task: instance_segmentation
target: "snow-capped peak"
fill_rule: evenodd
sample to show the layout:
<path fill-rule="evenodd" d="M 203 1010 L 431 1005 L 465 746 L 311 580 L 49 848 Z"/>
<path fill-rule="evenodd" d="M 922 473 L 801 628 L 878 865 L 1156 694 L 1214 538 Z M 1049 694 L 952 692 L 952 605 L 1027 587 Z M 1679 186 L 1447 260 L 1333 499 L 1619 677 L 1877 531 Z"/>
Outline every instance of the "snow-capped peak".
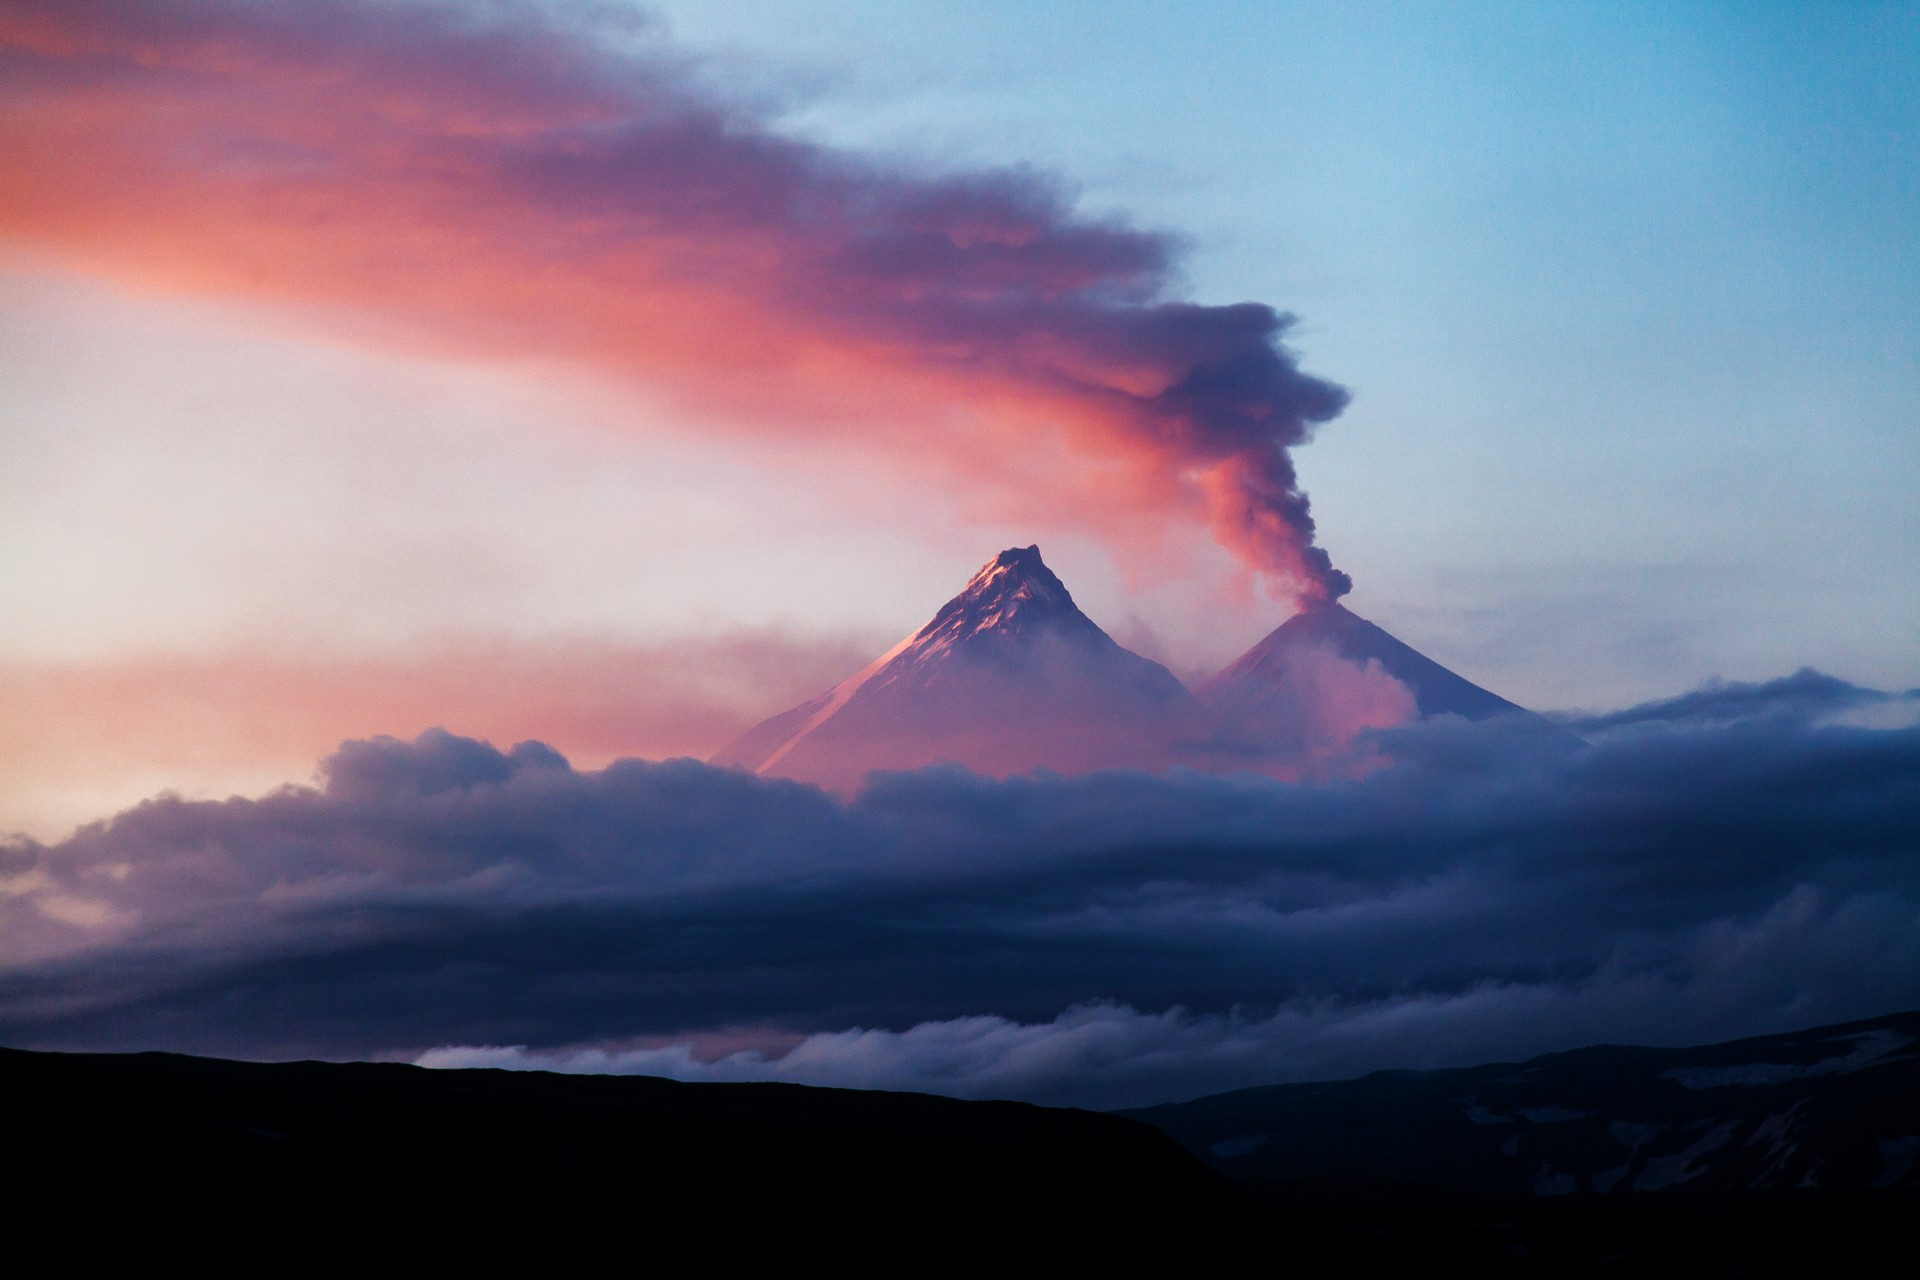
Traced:
<path fill-rule="evenodd" d="M 1063 582 L 1044 564 L 1037 546 L 1007 549 L 983 566 L 960 593 L 948 602 L 909 643 L 913 649 L 946 647 L 986 633 L 1018 635 L 1040 629 L 1079 635 L 1082 639 L 1105 635 L 1078 609 Z"/>
<path fill-rule="evenodd" d="M 1113 768 L 1297 769 L 1335 758 L 1361 729 L 1399 725 L 1414 716 L 1452 714 L 1482 720 L 1520 709 L 1442 667 L 1332 601 L 1294 617 L 1215 678 L 1197 699 L 1164 667 L 1120 646 L 1086 616 L 1034 546 L 1008 549 L 986 562 L 928 623 L 861 670 L 814 698 L 761 722 L 714 757 L 714 763 L 812 781 L 851 793 L 872 770 L 908 770 L 943 761 L 999 776 L 1042 768 L 1067 773 Z"/>
<path fill-rule="evenodd" d="M 997 773 L 1042 767 L 1139 765 L 1144 750 L 1157 749 L 1167 724 L 1198 708 L 1191 696 L 1167 670 L 1120 647 L 1076 606 L 1066 587 L 1044 563 L 1036 546 L 1006 549 L 986 564 L 922 627 L 861 671 L 808 702 L 763 722 L 715 757 L 715 762 L 818 779 L 855 782 L 870 767 L 906 768 L 944 758 Z"/>

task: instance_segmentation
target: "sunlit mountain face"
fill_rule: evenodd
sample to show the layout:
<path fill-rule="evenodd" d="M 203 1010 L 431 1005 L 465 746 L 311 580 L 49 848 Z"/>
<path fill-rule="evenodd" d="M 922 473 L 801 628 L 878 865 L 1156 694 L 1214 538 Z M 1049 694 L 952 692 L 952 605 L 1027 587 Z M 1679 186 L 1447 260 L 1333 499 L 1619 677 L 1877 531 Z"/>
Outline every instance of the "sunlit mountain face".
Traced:
<path fill-rule="evenodd" d="M 1032 546 L 1006 550 L 989 562 L 924 626 L 860 672 L 815 698 L 759 724 L 713 761 L 847 789 L 874 768 L 906 769 L 946 760 L 997 775 L 1043 768 L 1072 773 L 1107 767 L 1166 767 L 1200 723 L 1202 706 L 1166 668 L 1120 646 L 1076 606 L 1069 591 Z"/>

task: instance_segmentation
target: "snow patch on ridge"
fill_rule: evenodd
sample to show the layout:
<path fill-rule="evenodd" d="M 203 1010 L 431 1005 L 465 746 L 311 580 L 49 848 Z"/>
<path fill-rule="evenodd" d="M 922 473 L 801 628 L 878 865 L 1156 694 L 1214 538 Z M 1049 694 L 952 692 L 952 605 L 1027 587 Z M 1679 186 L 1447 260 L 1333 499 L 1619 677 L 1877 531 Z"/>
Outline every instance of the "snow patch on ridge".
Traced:
<path fill-rule="evenodd" d="M 1851 1073 L 1877 1064 L 1912 1043 L 1911 1038 L 1890 1030 L 1878 1030 L 1851 1037 L 1854 1047 L 1850 1052 L 1807 1064 L 1777 1063 L 1753 1063 L 1724 1066 L 1678 1067 L 1662 1073 L 1662 1078 L 1670 1079 L 1692 1091 L 1731 1086 L 1766 1086 L 1805 1078 Z"/>

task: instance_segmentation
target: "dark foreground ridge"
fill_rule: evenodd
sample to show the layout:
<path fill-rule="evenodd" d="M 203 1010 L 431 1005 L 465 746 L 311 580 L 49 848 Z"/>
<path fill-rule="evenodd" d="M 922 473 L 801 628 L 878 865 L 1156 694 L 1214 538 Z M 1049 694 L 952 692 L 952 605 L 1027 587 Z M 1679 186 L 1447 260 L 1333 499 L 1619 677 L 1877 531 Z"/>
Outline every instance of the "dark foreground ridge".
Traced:
<path fill-rule="evenodd" d="M 0 1091 L 12 1103 L 6 1143 L 10 1160 L 143 1176 L 187 1172 L 214 1177 L 294 1173 L 545 1184 L 632 1184 L 658 1196 L 721 1179 L 741 1198 L 837 1197 L 992 1204 L 1048 1200 L 1070 1189 L 1096 1198 L 1208 1203 L 1232 1198 L 1230 1184 L 1147 1124 L 1107 1114 L 1010 1102 L 971 1102 L 930 1095 L 770 1084 L 693 1084 L 649 1077 L 476 1070 L 435 1070 L 395 1063 L 252 1063 L 169 1054 L 65 1054 L 0 1049 Z"/>
<path fill-rule="evenodd" d="M 844 1247 L 865 1247 L 908 1231 L 950 1240 L 991 1227 L 1043 1232 L 1057 1226 L 1164 1243 L 1198 1230 L 1216 1239 L 1244 1234 L 1257 1204 L 1153 1127 L 1114 1115 L 1007 1102 L 971 1102 L 927 1095 L 766 1084 L 692 1084 L 645 1077 L 432 1069 L 387 1063 L 250 1063 L 167 1054 L 65 1054 L 0 1049 L 0 1094 L 7 1098 L 6 1161 L 31 1184 L 9 1204 L 16 1217 L 71 1236 L 102 1219 L 136 1235 L 188 1225 L 247 1251 L 332 1240 L 352 1250 L 398 1243 L 432 1252 L 534 1251 L 545 1265 L 579 1247 L 649 1250 L 668 1243 L 713 1249 L 715 1259 L 778 1253 L 799 1237 L 839 1236 Z"/>
<path fill-rule="evenodd" d="M 426 1262 L 557 1263 L 692 1249 L 707 1260 L 832 1258 L 860 1272 L 1069 1261 L 1280 1267 L 1306 1274 L 1409 1274 L 1464 1267 L 1473 1275 L 1682 1274 L 1691 1277 L 1812 1274 L 1862 1265 L 1908 1240 L 1916 1209 L 1916 1013 L 1694 1051 L 1592 1048 L 1518 1064 L 1251 1090 L 1138 1113 L 1167 1131 L 1127 1116 L 900 1093 L 358 1063 L 244 1063 L 165 1054 L 89 1055 L 0 1050 L 13 1219 L 43 1235 L 86 1241 L 89 1257 L 247 1256 L 255 1262 L 333 1256 Z M 1599 1186 L 1586 1167 L 1603 1157 L 1626 1169 Z"/>

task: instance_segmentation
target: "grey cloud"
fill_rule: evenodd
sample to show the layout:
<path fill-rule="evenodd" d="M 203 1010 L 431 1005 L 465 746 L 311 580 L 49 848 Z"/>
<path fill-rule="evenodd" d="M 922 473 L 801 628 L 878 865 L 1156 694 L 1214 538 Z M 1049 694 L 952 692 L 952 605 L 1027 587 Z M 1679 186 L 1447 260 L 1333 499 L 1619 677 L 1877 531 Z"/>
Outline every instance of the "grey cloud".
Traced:
<path fill-rule="evenodd" d="M 1105 1001 L 1073 1006 L 1049 1020 L 1025 1023 L 994 1015 L 924 1022 L 902 1030 L 860 1028 L 818 1033 L 793 1044 L 702 1052 L 682 1042 L 615 1047 L 442 1046 L 419 1056 L 422 1065 L 657 1075 L 692 1081 L 760 1080 L 1017 1098 L 1067 1105 L 1122 1107 L 1288 1080 L 1340 1078 L 1383 1067 L 1416 1068 L 1524 1058 L 1546 1049 L 1610 1040 L 1661 1043 L 1721 1038 L 1803 1025 L 1805 1009 L 1768 1003 L 1777 993 L 1752 980 L 1746 966 L 1759 962 L 1774 974 L 1793 957 L 1818 974 L 1810 988 L 1838 974 L 1843 987 L 1874 967 L 1909 973 L 1920 949 L 1912 908 L 1867 896 L 1837 901 L 1802 887 L 1750 923 L 1717 922 L 1702 933 L 1687 969 L 1649 969 L 1621 956 L 1584 981 L 1488 982 L 1451 993 L 1401 992 L 1350 1001 L 1298 1000 L 1268 1011 L 1236 1007 L 1199 1014 L 1181 1007 L 1152 1013 Z M 1898 982 L 1885 984 L 1881 997 L 1898 996 Z"/>
<path fill-rule="evenodd" d="M 1598 1039 L 1688 1040 L 1782 1028 L 1920 1004 L 1920 732 L 1762 717 L 1725 723 L 1648 719 L 1583 749 L 1543 748 L 1539 736 L 1443 720 L 1377 735 L 1390 764 L 1356 780 L 1303 785 L 1250 776 L 1108 774 L 992 780 L 949 768 L 879 776 L 849 803 L 807 787 L 679 760 L 578 771 L 539 743 L 504 751 L 444 733 L 346 744 L 324 767 L 325 786 L 217 803 L 158 798 L 51 846 L 17 841 L 0 856 L 0 1042 L 33 1047 L 175 1049 L 243 1055 L 409 1056 L 452 1047 L 552 1064 L 603 1051 L 618 1065 L 1075 1100 L 1137 1102 L 1261 1080 L 1551 1049 Z M 731 1037 L 772 1047 L 758 1061 L 706 1047 Z"/>
<path fill-rule="evenodd" d="M 1560 720 L 1579 733 L 1601 732 L 1648 724 L 1729 724 L 1765 718 L 1803 721 L 1826 720 L 1862 709 L 1898 704 L 1920 704 L 1920 690 L 1892 693 L 1859 686 L 1806 666 L 1791 675 L 1764 682 L 1730 682 L 1715 679 L 1688 693 L 1608 713 L 1569 713 Z"/>

